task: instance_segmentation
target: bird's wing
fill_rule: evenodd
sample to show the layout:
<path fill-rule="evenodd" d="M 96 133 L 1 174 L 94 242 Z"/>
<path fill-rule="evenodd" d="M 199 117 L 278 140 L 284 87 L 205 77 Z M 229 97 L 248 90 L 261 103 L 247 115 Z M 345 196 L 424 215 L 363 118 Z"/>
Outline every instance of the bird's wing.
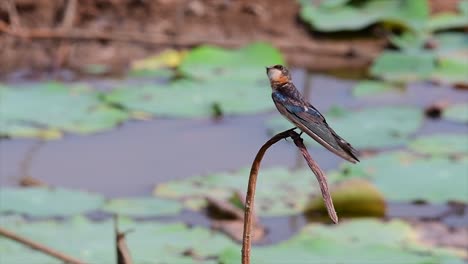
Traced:
<path fill-rule="evenodd" d="M 288 98 L 276 98 L 273 96 L 275 103 L 282 114 L 296 125 L 297 127 L 310 136 L 330 151 L 347 160 L 354 163 L 358 161 L 357 152 L 351 145 L 339 136 L 330 128 L 322 114 L 310 104 L 306 105 L 296 100 Z"/>

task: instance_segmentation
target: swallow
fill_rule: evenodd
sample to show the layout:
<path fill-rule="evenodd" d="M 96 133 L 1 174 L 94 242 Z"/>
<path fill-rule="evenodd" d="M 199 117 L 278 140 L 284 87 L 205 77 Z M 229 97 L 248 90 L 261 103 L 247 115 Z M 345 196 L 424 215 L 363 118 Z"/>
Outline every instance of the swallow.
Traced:
<path fill-rule="evenodd" d="M 265 68 L 269 79 L 272 90 L 272 98 L 276 107 L 281 114 L 303 132 L 311 137 L 327 149 L 342 158 L 352 163 L 359 163 L 358 153 L 351 145 L 337 134 L 327 123 L 323 115 L 313 106 L 307 102 L 292 82 L 291 76 L 287 68 L 281 65 L 276 65 Z"/>

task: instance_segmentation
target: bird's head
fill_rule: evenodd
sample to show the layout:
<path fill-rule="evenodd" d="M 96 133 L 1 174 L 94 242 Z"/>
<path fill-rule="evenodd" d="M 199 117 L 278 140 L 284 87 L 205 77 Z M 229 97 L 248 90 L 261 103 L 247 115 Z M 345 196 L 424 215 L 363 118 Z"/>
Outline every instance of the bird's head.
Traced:
<path fill-rule="evenodd" d="M 287 68 L 281 65 L 273 65 L 275 66 L 266 67 L 266 72 L 270 81 L 270 83 L 273 89 L 280 86 L 290 82 L 291 80 L 291 76 Z"/>

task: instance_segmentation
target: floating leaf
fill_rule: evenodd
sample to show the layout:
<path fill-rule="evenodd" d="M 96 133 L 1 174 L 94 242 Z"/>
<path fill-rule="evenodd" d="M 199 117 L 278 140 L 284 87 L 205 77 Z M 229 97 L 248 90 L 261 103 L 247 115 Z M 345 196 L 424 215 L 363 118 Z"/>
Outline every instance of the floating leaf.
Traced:
<path fill-rule="evenodd" d="M 181 223 L 168 224 L 156 222 L 134 222 L 127 219 L 120 219 L 118 227 L 122 230 L 134 230 L 126 235 L 126 241 L 134 263 L 162 264 L 169 263 L 214 263 L 211 260 L 223 251 L 232 248 L 240 249 L 238 245 L 222 234 L 216 233 L 204 228 L 189 228 Z M 82 260 L 87 263 L 116 263 L 113 224 L 110 220 L 98 222 L 93 222 L 77 216 L 70 221 L 56 222 L 51 221 L 43 222 L 27 222 L 16 219 L 2 219 L 1 226 L 28 238 Z M 62 263 L 62 262 L 11 240 L 0 237 L 0 253 L 2 257 L 2 262 L 14 264 L 18 263 L 45 264 Z"/>
<path fill-rule="evenodd" d="M 437 82 L 452 85 L 468 85 L 468 59 L 464 58 L 460 59 L 460 58 L 456 59 L 452 58 L 442 58 L 437 61 L 437 66 L 435 70 L 432 74 L 432 78 Z"/>
<path fill-rule="evenodd" d="M 265 111 L 273 108 L 269 91 L 267 78 L 264 69 L 265 65 L 282 63 L 281 55 L 277 50 L 266 44 L 253 44 L 242 49 L 236 50 L 226 50 L 219 48 L 204 46 L 193 50 L 186 56 L 179 68 L 182 74 L 191 78 L 182 79 L 166 85 L 149 84 L 142 87 L 123 87 L 114 91 L 105 97 L 107 101 L 119 104 L 131 110 L 142 111 L 162 116 L 181 117 L 209 117 L 215 115 L 230 114 L 244 114 Z"/>
<path fill-rule="evenodd" d="M 0 115 L 2 118 L 0 130 L 0 135 L 25 137 L 30 136 L 46 138 L 55 138 L 59 136 L 59 130 L 84 134 L 97 132 L 112 128 L 127 118 L 127 114 L 119 110 L 110 107 L 101 103 L 96 92 L 94 92 L 87 87 L 77 85 L 69 87 L 56 83 L 45 83 L 33 88 L 22 88 L 0 87 L 0 96 L 1 100 Z"/>
<path fill-rule="evenodd" d="M 392 153 L 386 153 L 362 160 L 359 164 L 352 166 L 345 164 L 340 172 L 343 179 L 364 177 L 371 180 L 387 200 L 403 202 L 416 201 L 425 201 L 433 203 L 444 203 L 449 201 L 468 202 L 468 198 L 466 186 L 468 186 L 468 179 L 466 175 L 468 164 L 466 160 L 456 161 L 440 157 L 423 158 L 403 152 L 394 152 Z"/>
<path fill-rule="evenodd" d="M 423 49 L 428 37 L 426 33 L 407 31 L 399 35 L 392 35 L 390 39 L 391 43 L 400 49 L 406 52 L 417 52 Z"/>
<path fill-rule="evenodd" d="M 182 206 L 177 202 L 170 200 L 161 199 L 155 198 L 128 198 L 124 199 L 114 199 L 107 202 L 103 209 L 108 212 L 109 212 L 121 215 L 141 217 L 142 216 L 158 216 L 173 215 L 177 214 L 182 210 Z"/>
<path fill-rule="evenodd" d="M 261 43 L 254 43 L 237 50 L 228 50 L 211 46 L 201 46 L 192 50 L 185 58 L 178 69 L 183 74 L 194 78 L 206 80 L 215 77 L 221 77 L 232 78 L 231 82 L 235 82 L 245 79 L 253 81 L 266 79 L 265 70 L 265 66 L 276 64 L 283 64 L 284 61 L 280 52 L 269 44 Z M 225 90 L 221 86 L 220 89 Z"/>
<path fill-rule="evenodd" d="M 398 91 L 398 88 L 390 84 L 385 82 L 377 81 L 365 80 L 367 81 L 362 81 L 356 84 L 356 85 L 353 89 L 353 95 L 357 97 L 364 97 L 383 94 L 387 94 L 389 92 L 393 92 Z"/>
<path fill-rule="evenodd" d="M 0 188 L 0 213 L 4 213 L 8 212 L 22 214 L 26 214 L 30 216 L 42 217 L 65 216 L 80 214 L 98 209 L 104 203 L 104 198 L 98 195 L 85 192 L 75 191 L 59 188 L 35 187 L 29 188 Z"/>
<path fill-rule="evenodd" d="M 131 65 L 130 74 L 132 76 L 142 76 L 165 77 L 170 77 L 174 75 L 173 71 L 170 70 L 170 68 L 175 68 L 179 66 L 183 60 L 187 53 L 187 51 L 179 51 L 171 49 L 168 49 L 156 55 L 152 56 L 142 59 L 133 61 Z"/>
<path fill-rule="evenodd" d="M 385 216 L 385 200 L 383 196 L 373 184 L 363 179 L 352 179 L 348 180 L 342 181 L 331 187 L 331 195 L 333 198 L 333 202 L 338 215 L 341 217 L 346 216 L 372 216 L 381 217 Z M 326 214 L 327 210 L 321 197 L 316 196 L 308 204 L 306 212 L 313 212 L 311 213 L 320 212 Z"/>
<path fill-rule="evenodd" d="M 395 146 L 404 144 L 407 140 L 409 135 L 415 132 L 422 125 L 423 115 L 419 109 L 410 107 L 377 107 L 375 108 L 370 108 L 359 111 L 351 111 L 345 112 L 338 116 L 330 115 L 325 115 L 328 123 L 337 133 L 357 148 L 377 148 Z M 283 118 L 278 117 L 270 120 L 268 126 L 272 135 L 288 129 L 292 126 Z M 304 136 L 306 143 L 310 144 L 315 141 L 307 136 Z"/>
<path fill-rule="evenodd" d="M 11 230 L 16 233 L 27 238 L 84 261 L 87 263 L 116 263 L 115 257 L 114 234 L 112 223 L 108 221 L 97 223 L 93 223 L 81 217 L 77 217 L 69 221 L 59 223 L 51 221 L 37 222 L 11 221 L 8 223 L 2 223 L 2 227 Z M 0 237 L 0 252 L 2 263 L 21 264 L 21 263 L 36 264 L 51 264 L 63 262 L 11 240 Z M 68 206 L 71 207 L 79 205 L 79 200 Z"/>
<path fill-rule="evenodd" d="M 455 104 L 448 107 L 443 111 L 443 116 L 444 118 L 452 121 L 468 123 L 468 103 L 461 103 L 459 104 Z"/>
<path fill-rule="evenodd" d="M 428 28 L 430 31 L 445 30 L 455 28 L 461 28 L 468 27 L 468 1 L 464 0 L 459 1 L 459 13 L 448 13 L 450 12 L 436 14 L 435 16 L 432 16 L 428 22 Z"/>
<path fill-rule="evenodd" d="M 271 168 L 262 170 L 259 175 L 256 193 L 256 202 L 258 214 L 264 216 L 273 216 L 295 214 L 303 211 L 309 196 L 317 195 L 321 195 L 314 176 L 310 170 L 306 169 L 291 172 L 283 168 Z M 246 168 L 233 173 L 229 173 L 213 174 L 205 176 L 192 177 L 185 180 L 181 180 L 160 184 L 155 189 L 154 194 L 161 197 L 181 200 L 185 201 L 193 199 L 197 200 L 201 198 L 209 196 L 221 200 L 228 201 L 235 192 L 244 192 L 247 186 L 247 179 L 249 172 Z M 294 196 L 290 195 L 294 192 Z"/>
<path fill-rule="evenodd" d="M 468 154 L 468 136 L 461 134 L 454 134 L 445 133 L 441 134 L 430 135 L 426 136 L 422 136 L 409 143 L 409 148 L 413 150 L 423 154 L 436 155 L 464 154 Z"/>
<path fill-rule="evenodd" d="M 310 24 L 315 30 L 327 32 L 333 31 L 352 30 L 358 30 L 363 29 L 373 24 L 380 22 L 397 26 L 400 28 L 408 28 L 416 31 L 420 31 L 424 29 L 429 13 L 428 5 L 426 0 L 414 0 L 410 1 L 398 0 L 393 1 L 367 1 L 360 5 L 355 5 L 349 1 L 340 1 L 331 5 L 324 1 L 320 4 L 316 4 L 310 1 L 301 1 L 301 8 L 300 15 L 301 19 Z"/>
<path fill-rule="evenodd" d="M 235 249 L 240 250 L 238 245 L 225 236 L 200 227 L 190 228 L 181 223 L 167 224 L 152 222 L 154 223 L 147 222 L 143 223 L 139 222 L 131 222 L 126 224 L 124 223 L 121 228 L 126 229 L 133 229 L 134 231 L 126 236 L 127 244 L 132 255 L 134 263 L 154 263 L 158 264 L 169 263 L 201 263 L 210 262 L 206 259 L 216 257 L 221 252 L 228 249 Z M 195 258 L 201 259 L 198 262 Z"/>
<path fill-rule="evenodd" d="M 300 233 L 289 240 L 276 245 L 265 246 L 252 249 L 252 263 L 260 264 L 275 263 L 289 263 L 293 260 L 309 263 L 334 264 L 339 263 L 345 264 L 350 263 L 380 263 L 384 260 L 388 260 L 392 263 L 419 264 L 434 263 L 445 263 L 460 264 L 464 263 L 463 259 L 451 251 L 423 246 L 417 238 L 416 232 L 407 224 L 397 219 L 387 223 L 371 219 L 365 219 L 346 222 L 339 225 L 329 226 L 312 224 L 305 227 Z M 220 258 L 222 264 L 240 263 L 240 254 L 233 248 L 222 253 Z"/>
<path fill-rule="evenodd" d="M 392 51 L 385 51 L 375 60 L 370 70 L 370 71 L 373 76 L 381 78 L 388 81 L 406 82 L 429 78 L 435 68 L 435 58 L 433 54 L 429 53 L 404 53 Z"/>
<path fill-rule="evenodd" d="M 435 42 L 436 40 L 437 45 L 435 50 L 438 55 L 442 55 L 445 53 L 456 51 L 464 50 L 467 51 L 468 49 L 468 37 L 466 34 L 454 32 L 444 32 L 442 33 L 438 33 L 433 35 Z"/>

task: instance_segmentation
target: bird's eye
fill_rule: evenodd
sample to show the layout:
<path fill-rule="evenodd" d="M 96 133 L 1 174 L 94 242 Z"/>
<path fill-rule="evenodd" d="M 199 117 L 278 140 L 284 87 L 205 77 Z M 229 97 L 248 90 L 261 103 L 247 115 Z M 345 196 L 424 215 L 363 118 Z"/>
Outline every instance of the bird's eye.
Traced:
<path fill-rule="evenodd" d="M 284 68 L 282 65 L 276 65 L 275 68 L 282 71 Z"/>

